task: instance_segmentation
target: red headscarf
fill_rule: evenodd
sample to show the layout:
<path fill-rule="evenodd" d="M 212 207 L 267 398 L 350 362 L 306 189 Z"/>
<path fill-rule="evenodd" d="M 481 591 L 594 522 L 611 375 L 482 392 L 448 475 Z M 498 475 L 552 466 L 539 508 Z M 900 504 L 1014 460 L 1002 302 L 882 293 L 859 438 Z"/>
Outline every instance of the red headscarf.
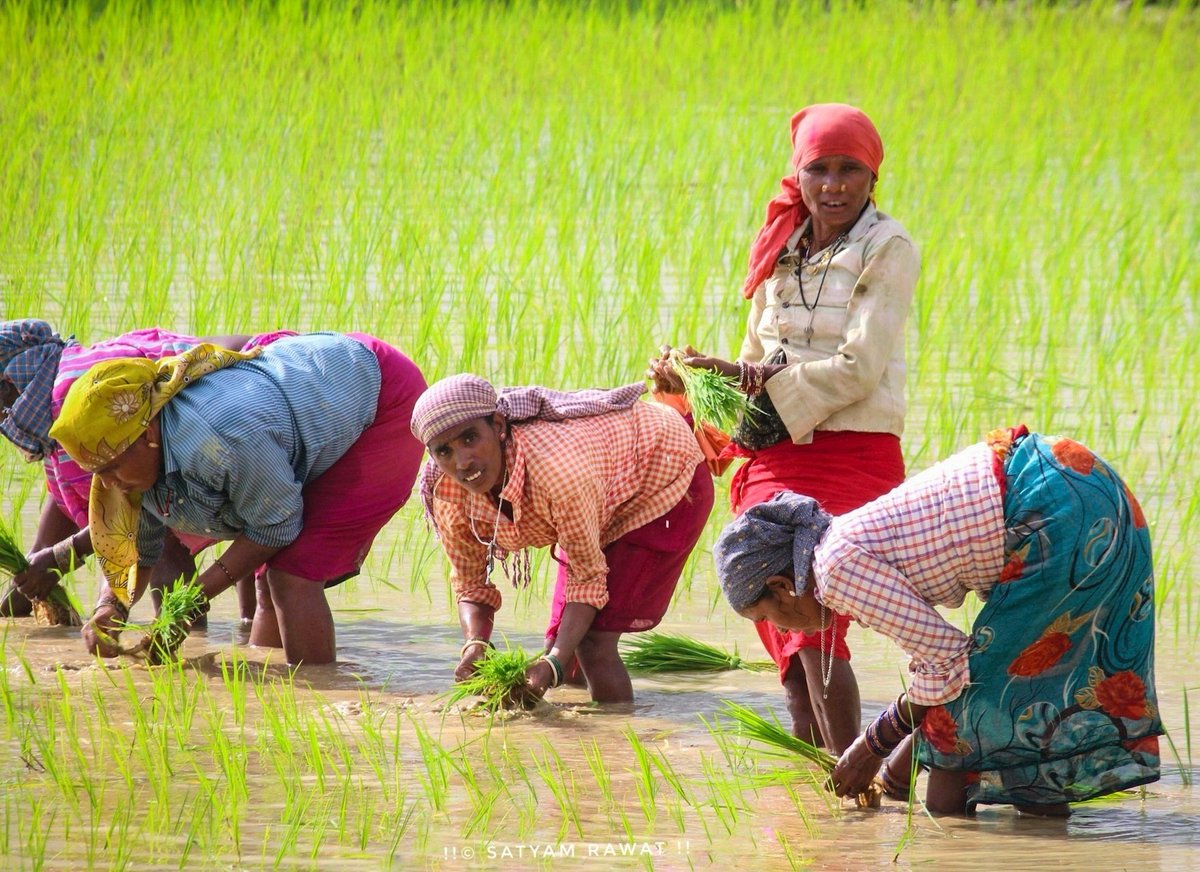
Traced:
<path fill-rule="evenodd" d="M 832 155 L 847 155 L 867 165 L 877 177 L 884 154 L 883 145 L 875 126 L 861 110 L 845 104 L 827 103 L 808 106 L 794 115 L 791 120 L 793 150 L 792 163 L 796 170 L 819 158 Z M 777 260 L 789 237 L 811 214 L 802 201 L 800 188 L 794 176 L 786 176 L 781 181 L 781 191 L 768 204 L 766 220 L 750 249 L 748 274 L 743 287 L 743 295 L 749 300 L 759 284 L 773 272 Z"/>

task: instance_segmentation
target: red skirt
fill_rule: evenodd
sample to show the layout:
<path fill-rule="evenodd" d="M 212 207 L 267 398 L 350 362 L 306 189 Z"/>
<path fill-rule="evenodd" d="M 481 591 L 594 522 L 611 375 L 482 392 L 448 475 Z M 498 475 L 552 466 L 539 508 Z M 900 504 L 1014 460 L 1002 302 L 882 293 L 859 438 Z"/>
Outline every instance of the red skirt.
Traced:
<path fill-rule="evenodd" d="M 302 490 L 304 525 L 298 538 L 266 562 L 268 566 L 330 587 L 357 574 L 377 534 L 407 501 L 417 476 L 424 448 L 409 430 L 412 408 L 427 384 L 414 362 L 387 343 L 366 334 L 346 333 L 377 355 L 382 377 L 375 418 L 343 456 Z"/>
<path fill-rule="evenodd" d="M 649 630 L 658 625 L 669 605 L 687 559 L 703 531 L 713 506 L 714 488 L 708 466 L 703 462 L 698 464 L 689 488 L 675 506 L 658 518 L 625 534 L 603 549 L 608 567 L 607 586 L 610 600 L 595 616 L 590 629 L 607 632 L 635 632 Z M 560 552 L 550 621 L 546 631 L 547 642 L 556 639 L 565 603 L 567 560 Z"/>
<path fill-rule="evenodd" d="M 899 437 L 891 434 L 850 431 L 816 431 L 810 444 L 798 445 L 786 440 L 763 450 L 753 452 L 734 446 L 730 454 L 748 458 L 733 476 L 730 493 L 731 507 L 739 515 L 751 506 L 767 501 L 782 491 L 793 491 L 816 499 L 824 510 L 834 515 L 844 514 L 890 491 L 905 480 L 905 470 Z M 793 655 L 804 648 L 829 650 L 828 630 L 815 633 L 781 632 L 768 622 L 756 622 L 756 629 L 767 651 L 778 665 L 781 682 L 785 677 Z M 851 658 L 846 637 L 851 618 L 834 613 L 833 657 L 847 661 Z"/>

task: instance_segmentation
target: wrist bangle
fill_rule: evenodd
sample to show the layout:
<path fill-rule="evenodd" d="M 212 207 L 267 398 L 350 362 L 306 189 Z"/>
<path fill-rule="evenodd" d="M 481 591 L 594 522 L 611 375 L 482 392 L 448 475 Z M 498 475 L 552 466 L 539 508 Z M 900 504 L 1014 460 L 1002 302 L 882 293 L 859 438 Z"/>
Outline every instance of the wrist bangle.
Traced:
<path fill-rule="evenodd" d="M 489 649 L 494 649 L 494 645 L 490 640 L 479 637 L 475 637 L 466 641 L 460 649 L 460 660 L 464 657 L 469 648 L 478 645 L 482 645 Z"/>
<path fill-rule="evenodd" d="M 539 659 L 545 662 L 551 667 L 552 673 L 552 682 L 551 687 L 557 687 L 562 684 L 565 676 L 565 671 L 563 665 L 555 655 L 550 653 L 546 653 Z"/>
<path fill-rule="evenodd" d="M 77 558 L 74 549 L 72 536 L 55 543 L 52 547 L 52 554 L 54 558 L 56 566 L 60 574 L 67 574 L 73 569 L 77 562 Z"/>
<path fill-rule="evenodd" d="M 898 704 L 894 701 L 883 713 L 883 717 L 896 735 L 902 738 L 912 734 L 914 730 L 914 726 L 906 721 L 900 714 Z"/>
<path fill-rule="evenodd" d="M 879 718 L 864 731 L 863 737 L 869 749 L 873 755 L 882 758 L 886 758 L 899 743 L 889 743 L 883 740 L 879 733 Z"/>
<path fill-rule="evenodd" d="M 215 566 L 221 569 L 231 583 L 236 584 L 237 580 L 220 558 L 219 558 L 214 561 Z"/>

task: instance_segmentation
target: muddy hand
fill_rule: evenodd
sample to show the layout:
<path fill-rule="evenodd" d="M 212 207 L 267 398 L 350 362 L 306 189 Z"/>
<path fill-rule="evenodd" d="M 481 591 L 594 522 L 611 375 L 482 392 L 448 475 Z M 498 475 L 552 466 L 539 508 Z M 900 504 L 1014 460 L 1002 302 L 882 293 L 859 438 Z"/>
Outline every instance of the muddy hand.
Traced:
<path fill-rule="evenodd" d="M 13 577 L 13 584 L 22 595 L 31 600 L 39 600 L 48 595 L 58 581 L 59 575 L 57 563 L 52 548 L 43 548 L 28 557 L 29 567 Z"/>
<path fill-rule="evenodd" d="M 867 790 L 884 760 L 872 753 L 864 737 L 860 735 L 840 757 L 831 774 L 831 779 L 837 796 L 855 796 Z"/>
<path fill-rule="evenodd" d="M 116 657 L 121 651 L 118 638 L 123 623 L 117 610 L 108 606 L 101 605 L 97 607 L 91 618 L 82 628 L 81 635 L 89 653 L 106 658 Z"/>

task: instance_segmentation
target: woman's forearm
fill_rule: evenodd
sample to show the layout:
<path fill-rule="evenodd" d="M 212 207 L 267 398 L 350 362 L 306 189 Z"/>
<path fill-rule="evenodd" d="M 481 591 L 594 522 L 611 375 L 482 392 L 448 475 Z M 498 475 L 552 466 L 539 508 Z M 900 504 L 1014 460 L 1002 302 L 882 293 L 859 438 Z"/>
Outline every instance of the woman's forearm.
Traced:
<path fill-rule="evenodd" d="M 213 598 L 232 586 L 241 578 L 254 570 L 280 551 L 281 547 L 259 545 L 244 536 L 238 536 L 221 557 L 199 575 L 198 581 L 207 599 Z"/>
<path fill-rule="evenodd" d="M 549 651 L 565 664 L 569 663 L 581 641 L 590 629 L 598 611 L 595 607 L 579 602 L 568 602 L 564 607 L 557 635 Z"/>

